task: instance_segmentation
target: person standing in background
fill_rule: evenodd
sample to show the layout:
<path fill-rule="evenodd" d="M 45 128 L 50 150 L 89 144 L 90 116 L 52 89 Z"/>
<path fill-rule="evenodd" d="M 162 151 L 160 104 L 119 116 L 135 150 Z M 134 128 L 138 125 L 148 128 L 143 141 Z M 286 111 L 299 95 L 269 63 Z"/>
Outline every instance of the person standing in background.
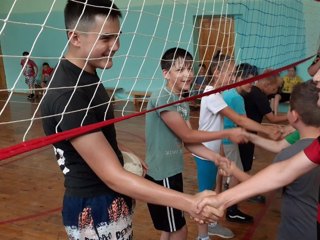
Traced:
<path fill-rule="evenodd" d="M 25 77 L 25 82 L 28 86 L 29 90 L 29 94 L 30 93 L 27 98 L 30 100 L 34 98 L 36 77 L 38 73 L 38 67 L 34 61 L 29 58 L 29 52 L 26 52 L 26 51 L 22 53 L 23 57 L 20 62 L 20 64 L 23 69 L 23 74 Z"/>

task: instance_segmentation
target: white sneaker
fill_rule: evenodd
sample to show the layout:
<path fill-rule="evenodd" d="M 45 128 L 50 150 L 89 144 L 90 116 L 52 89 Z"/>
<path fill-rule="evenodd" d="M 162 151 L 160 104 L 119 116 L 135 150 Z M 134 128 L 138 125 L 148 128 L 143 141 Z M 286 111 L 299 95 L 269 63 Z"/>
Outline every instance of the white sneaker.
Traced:
<path fill-rule="evenodd" d="M 209 236 L 202 238 L 200 238 L 199 236 L 195 239 L 198 240 L 210 240 Z"/>
<path fill-rule="evenodd" d="M 208 234 L 212 236 L 218 236 L 222 238 L 228 238 L 226 239 L 233 238 L 235 236 L 233 232 L 229 229 L 222 226 L 217 223 L 210 223 L 208 226 Z"/>

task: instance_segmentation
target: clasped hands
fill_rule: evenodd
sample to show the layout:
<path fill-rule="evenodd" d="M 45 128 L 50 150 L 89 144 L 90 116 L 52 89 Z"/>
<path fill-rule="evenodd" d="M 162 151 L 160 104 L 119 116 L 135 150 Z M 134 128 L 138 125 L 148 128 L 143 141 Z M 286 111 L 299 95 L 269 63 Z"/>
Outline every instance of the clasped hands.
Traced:
<path fill-rule="evenodd" d="M 225 206 L 223 201 L 216 192 L 208 190 L 199 193 L 193 196 L 193 202 L 194 200 L 193 208 L 188 212 L 193 220 L 201 224 L 206 223 L 215 222 L 224 215 Z M 232 162 L 226 158 L 221 156 L 218 161 L 219 168 L 219 173 L 225 176 L 229 176 L 231 171 L 230 169 L 233 168 Z"/>

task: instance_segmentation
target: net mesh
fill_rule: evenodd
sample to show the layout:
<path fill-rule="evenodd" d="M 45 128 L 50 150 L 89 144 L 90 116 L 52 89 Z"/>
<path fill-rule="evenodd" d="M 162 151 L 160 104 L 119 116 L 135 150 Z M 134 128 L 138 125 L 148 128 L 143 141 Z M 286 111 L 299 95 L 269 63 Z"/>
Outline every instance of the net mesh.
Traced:
<path fill-rule="evenodd" d="M 260 72 L 267 68 L 278 69 L 299 61 L 315 53 L 318 43 L 319 29 L 313 32 L 314 26 L 306 27 L 317 16 L 318 12 L 313 3 L 300 0 L 280 1 L 266 0 L 262 1 L 254 0 L 193 0 L 131 1 L 127 0 L 116 3 L 122 12 L 121 27 L 122 33 L 120 38 L 121 46 L 113 60 L 114 65 L 110 70 L 102 69 L 97 72 L 111 99 L 107 104 L 115 104 L 118 118 L 135 113 L 143 112 L 152 92 L 164 88 L 165 82 L 159 64 L 162 55 L 165 50 L 172 47 L 180 47 L 186 49 L 194 55 L 194 70 L 197 79 L 200 63 L 209 66 L 213 55 L 219 51 L 234 58 L 237 64 L 248 63 L 257 66 Z M 9 129 L 15 137 L 12 141 L 5 142 L 1 148 L 9 147 L 19 143 L 36 139 L 44 136 L 41 132 L 32 130 L 41 128 L 41 116 L 39 110 L 45 89 L 40 86 L 42 62 L 47 62 L 53 67 L 59 64 L 68 46 L 63 19 L 63 10 L 65 1 L 49 0 L 38 1 L 34 0 L 7 0 L 1 3 L 0 18 L 0 36 L 1 46 L 0 59 L 1 85 L 0 122 L 1 128 Z M 39 69 L 37 80 L 36 98 L 31 101 L 26 100 L 28 88 L 24 81 L 23 70 L 20 64 L 23 51 L 29 51 L 29 57 L 38 65 Z M 232 83 L 225 81 L 224 87 Z"/>

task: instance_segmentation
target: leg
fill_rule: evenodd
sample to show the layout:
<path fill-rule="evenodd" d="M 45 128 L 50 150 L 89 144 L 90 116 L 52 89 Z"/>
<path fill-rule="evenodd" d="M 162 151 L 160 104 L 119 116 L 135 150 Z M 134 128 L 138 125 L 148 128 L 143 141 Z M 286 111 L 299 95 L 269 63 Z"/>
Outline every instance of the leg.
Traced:
<path fill-rule="evenodd" d="M 183 240 L 187 239 L 187 233 L 186 222 L 184 217 L 184 213 L 180 210 L 176 209 L 166 206 L 162 206 L 154 204 L 147 203 L 148 207 L 155 229 L 160 230 L 161 232 L 161 240 L 179 239 Z M 177 191 L 183 192 L 183 180 L 182 173 L 166 178 L 162 180 L 156 180 L 151 177 L 147 175 L 146 178 L 151 181 L 167 188 L 173 189 Z"/>
<path fill-rule="evenodd" d="M 226 219 L 231 222 L 246 223 L 252 223 L 253 221 L 253 217 L 247 214 L 246 214 L 239 210 L 237 205 L 233 205 L 228 208 L 227 207 L 226 215 Z M 226 157 L 232 161 L 234 161 L 238 168 L 243 169 L 240 157 L 239 149 L 237 144 L 226 144 L 228 145 L 224 145 L 224 148 Z M 231 187 L 232 187 L 239 183 L 239 181 L 233 177 L 231 177 L 230 186 Z M 229 187 L 227 183 L 227 188 Z"/>
<path fill-rule="evenodd" d="M 132 213 L 133 215 L 132 206 L 132 198 L 120 196 L 117 194 L 112 194 L 89 198 L 83 198 L 71 196 L 64 196 L 63 209 L 62 213 L 63 217 L 63 222 L 69 239 L 132 239 Z"/>

